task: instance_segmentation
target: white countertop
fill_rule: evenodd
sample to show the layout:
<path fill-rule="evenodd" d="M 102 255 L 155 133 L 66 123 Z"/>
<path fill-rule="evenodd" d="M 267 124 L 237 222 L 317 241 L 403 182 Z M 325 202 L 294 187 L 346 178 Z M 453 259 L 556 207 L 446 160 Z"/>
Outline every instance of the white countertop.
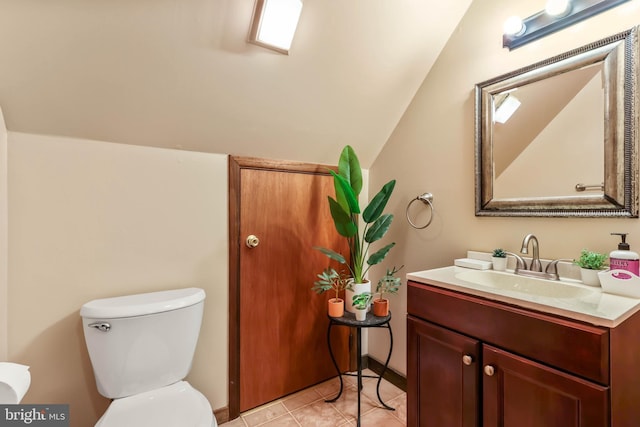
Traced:
<path fill-rule="evenodd" d="M 586 322 L 596 325 L 608 327 L 615 327 L 640 309 L 640 299 L 625 297 L 602 292 L 602 288 L 583 285 L 577 281 L 561 280 L 568 286 L 576 286 L 591 291 L 585 296 L 574 298 L 557 298 L 532 294 L 511 290 L 499 289 L 474 283 L 459 279 L 456 275 L 470 269 L 454 266 L 409 273 L 406 276 L 408 280 L 432 285 L 518 306 Z"/>

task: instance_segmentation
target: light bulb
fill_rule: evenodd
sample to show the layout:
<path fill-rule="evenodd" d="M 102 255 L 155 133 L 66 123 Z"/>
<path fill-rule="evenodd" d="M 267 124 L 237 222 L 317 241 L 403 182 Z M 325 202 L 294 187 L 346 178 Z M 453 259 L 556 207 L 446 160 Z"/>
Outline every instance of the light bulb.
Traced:
<path fill-rule="evenodd" d="M 547 14 L 558 17 L 567 15 L 571 9 L 571 4 L 569 0 L 548 0 L 546 4 L 545 10 Z"/>
<path fill-rule="evenodd" d="M 505 22 L 503 26 L 503 30 L 506 35 L 514 36 L 518 36 L 524 34 L 526 28 L 521 18 L 517 16 L 510 16 Z"/>

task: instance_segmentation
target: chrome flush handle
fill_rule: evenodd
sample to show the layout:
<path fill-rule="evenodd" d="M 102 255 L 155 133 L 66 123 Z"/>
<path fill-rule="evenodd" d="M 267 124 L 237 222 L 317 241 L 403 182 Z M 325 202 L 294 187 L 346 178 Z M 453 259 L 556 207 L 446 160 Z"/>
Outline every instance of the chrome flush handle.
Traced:
<path fill-rule="evenodd" d="M 103 332 L 107 332 L 110 331 L 111 327 L 111 325 L 109 323 L 105 322 L 95 322 L 88 325 L 88 326 L 99 330 Z"/>

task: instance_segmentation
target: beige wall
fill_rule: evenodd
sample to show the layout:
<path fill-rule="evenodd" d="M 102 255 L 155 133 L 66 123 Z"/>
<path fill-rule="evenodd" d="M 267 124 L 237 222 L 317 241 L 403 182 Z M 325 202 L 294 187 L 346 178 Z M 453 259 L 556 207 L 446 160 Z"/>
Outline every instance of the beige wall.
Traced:
<path fill-rule="evenodd" d="M 391 253 L 388 264 L 405 264 L 404 273 L 448 265 L 471 249 L 487 251 L 499 246 L 517 252 L 526 233 L 535 233 L 539 239 L 541 256 L 547 258 L 576 257 L 582 247 L 608 252 L 616 248 L 616 239 L 608 233 L 617 231 L 630 233 L 629 240 L 632 248 L 640 250 L 640 228 L 638 219 L 538 218 L 483 218 L 474 216 L 474 84 L 627 29 L 640 22 L 640 1 L 636 0 L 536 42 L 512 51 L 501 48 L 501 30 L 503 21 L 510 15 L 528 16 L 540 10 L 545 2 L 537 0 L 484 0 L 474 2 L 454 33 L 408 109 L 371 169 L 371 187 L 373 191 L 392 176 L 398 179 L 397 189 L 392 200 L 396 221 L 390 232 L 398 245 Z M 392 299 L 393 325 L 396 339 L 391 366 L 404 373 L 406 369 L 405 338 L 406 286 L 399 295 Z M 426 230 L 411 229 L 404 218 L 406 205 L 413 198 L 426 191 L 433 193 L 436 211 L 434 221 Z M 369 353 L 381 361 L 386 354 L 387 342 L 382 333 L 373 330 L 370 336 Z"/>
<path fill-rule="evenodd" d="M 203 287 L 207 293 L 203 326 L 190 380 L 210 401 L 214 409 L 227 406 L 227 156 L 15 133 L 9 133 L 9 282 L 8 359 L 31 366 L 32 384 L 24 403 L 71 403 L 72 427 L 85 427 L 94 424 L 110 402 L 97 393 L 82 333 L 79 309 L 83 303 L 96 298 L 191 286 Z"/>
<path fill-rule="evenodd" d="M 7 263 L 7 253 L 8 249 L 7 238 L 8 231 L 7 208 L 7 132 L 1 108 L 0 111 L 0 361 L 6 360 L 7 354 L 7 310 L 8 306 L 7 291 L 7 282 L 8 278 Z"/>
<path fill-rule="evenodd" d="M 0 262 L 8 258 L 8 359 L 32 365 L 33 383 L 25 402 L 71 402 L 73 427 L 92 425 L 109 402 L 97 394 L 82 335 L 78 310 L 83 303 L 94 298 L 184 286 L 201 286 L 208 292 L 204 323 L 190 381 L 206 395 L 215 409 L 227 405 L 227 189 L 226 156 L 14 133 L 9 133 L 8 159 L 8 256 L 3 256 L 0 244 Z M 397 244 L 382 267 L 372 270 L 371 278 L 381 274 L 384 267 L 405 264 L 404 273 L 447 265 L 470 249 L 487 250 L 500 246 L 516 252 L 525 233 L 534 232 L 539 238 L 543 258 L 574 257 L 582 247 L 608 252 L 616 246 L 612 231 L 629 232 L 632 248 L 640 250 L 640 228 L 636 219 L 479 218 L 474 216 L 474 84 L 628 28 L 640 21 L 639 0 L 633 1 L 576 26 L 511 52 L 501 47 L 501 23 L 511 14 L 531 15 L 541 7 L 540 1 L 485 0 L 474 2 L 371 169 L 371 192 L 375 192 L 387 179 L 399 180 L 389 208 L 396 216 L 390 235 Z M 395 346 L 390 366 L 404 374 L 406 354 L 405 322 L 406 291 L 406 286 L 392 301 Z M 405 207 L 411 199 L 426 191 L 434 193 L 435 217 L 431 226 L 421 231 L 410 228 L 405 219 Z M 380 361 L 386 358 L 388 339 L 384 331 L 370 331 L 369 353 Z M 0 239 L 3 232 L 2 222 L 4 165 L 0 162 Z M 0 269 L 0 299 L 3 291 L 3 276 L 7 269 Z M 0 131 L 0 161 L 5 142 Z M 3 348 L 0 323 L 0 357 Z M 415 221 L 427 220 L 419 214 Z M 0 322 L 4 313 L 0 302 Z"/>

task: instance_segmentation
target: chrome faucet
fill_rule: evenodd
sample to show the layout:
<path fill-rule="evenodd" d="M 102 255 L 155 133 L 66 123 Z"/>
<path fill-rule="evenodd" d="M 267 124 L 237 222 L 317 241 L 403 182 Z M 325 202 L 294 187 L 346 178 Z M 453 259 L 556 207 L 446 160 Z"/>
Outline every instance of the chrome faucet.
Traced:
<path fill-rule="evenodd" d="M 528 270 L 533 271 L 542 272 L 542 265 L 540 261 L 539 254 L 539 244 L 536 236 L 532 234 L 527 234 L 523 240 L 522 244 L 521 253 L 528 254 L 528 246 L 531 241 L 533 248 L 533 254 L 530 266 L 529 266 Z"/>
<path fill-rule="evenodd" d="M 516 260 L 516 266 L 514 272 L 516 274 L 533 277 L 543 278 L 550 280 L 559 280 L 559 276 L 557 270 L 557 263 L 562 260 L 556 260 L 550 263 L 544 272 L 543 271 L 539 255 L 539 243 L 535 235 L 531 234 L 527 234 L 523 240 L 522 244 L 521 253 L 528 254 L 528 249 L 530 242 L 533 249 L 532 259 L 528 268 L 526 261 L 520 256 L 516 254 L 507 252 L 508 254 L 514 256 Z"/>

